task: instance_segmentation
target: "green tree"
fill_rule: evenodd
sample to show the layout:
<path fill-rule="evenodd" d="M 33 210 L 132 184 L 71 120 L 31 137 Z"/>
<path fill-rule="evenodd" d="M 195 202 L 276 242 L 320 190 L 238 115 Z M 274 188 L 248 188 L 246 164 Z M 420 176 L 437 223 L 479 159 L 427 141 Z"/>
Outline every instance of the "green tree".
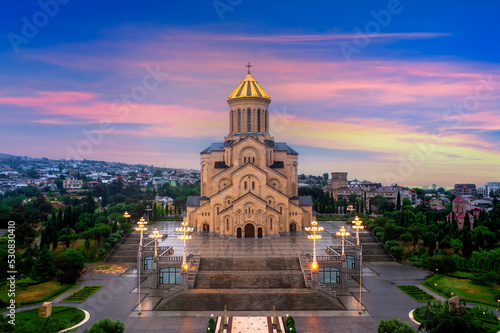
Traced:
<path fill-rule="evenodd" d="M 394 318 L 389 320 L 381 319 L 379 322 L 378 328 L 377 329 L 377 333 L 416 333 L 417 331 L 412 328 L 408 323 L 398 318 Z"/>
<path fill-rule="evenodd" d="M 47 280 L 51 277 L 55 275 L 57 271 L 52 254 L 50 252 L 47 248 L 44 248 L 39 251 L 38 257 L 35 261 L 30 273 L 30 276 L 34 279 L 42 282 Z"/>
<path fill-rule="evenodd" d="M 114 321 L 109 318 L 104 318 L 98 321 L 97 321 L 92 325 L 90 329 L 83 331 L 86 333 L 123 333 L 125 330 L 125 325 L 122 321 L 118 320 Z"/>
<path fill-rule="evenodd" d="M 59 269 L 58 278 L 59 281 L 64 284 L 72 284 L 77 281 L 81 274 L 81 270 L 84 268 L 85 258 L 82 253 L 78 250 L 67 248 L 65 251 L 55 257 L 54 262 L 55 266 Z"/>

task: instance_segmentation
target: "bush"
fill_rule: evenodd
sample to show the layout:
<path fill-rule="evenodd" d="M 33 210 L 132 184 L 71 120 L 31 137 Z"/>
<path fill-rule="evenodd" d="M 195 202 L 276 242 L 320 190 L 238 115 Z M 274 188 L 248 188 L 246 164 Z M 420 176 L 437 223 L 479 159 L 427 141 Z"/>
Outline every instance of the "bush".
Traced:
<path fill-rule="evenodd" d="M 457 271 L 450 273 L 449 276 L 452 277 L 460 279 L 469 279 L 471 278 L 473 274 L 468 272 L 458 271 Z"/>
<path fill-rule="evenodd" d="M 471 283 L 479 285 L 490 286 L 499 280 L 499 274 L 498 274 L 494 272 L 488 272 L 484 273 L 475 273 L 470 277 Z"/>
<path fill-rule="evenodd" d="M 389 249 L 392 254 L 395 258 L 395 259 L 399 261 L 403 257 L 404 253 L 404 249 L 401 246 L 397 245 L 399 246 L 394 246 Z"/>
<path fill-rule="evenodd" d="M 381 319 L 379 322 L 378 328 L 377 329 L 377 333 L 414 333 L 418 332 L 414 330 L 413 329 L 408 323 L 403 321 L 398 318 L 392 318 L 394 319 L 387 320 Z"/>
<path fill-rule="evenodd" d="M 21 279 L 17 281 L 16 282 L 16 288 L 17 286 L 20 290 L 24 290 L 29 286 L 31 286 L 39 283 L 39 281 L 33 279 L 28 277 L 28 278 Z"/>
<path fill-rule="evenodd" d="M 94 323 L 90 329 L 83 332 L 88 333 L 123 333 L 125 330 L 125 325 L 122 321 L 118 320 L 114 321 L 108 318 L 104 318 Z"/>

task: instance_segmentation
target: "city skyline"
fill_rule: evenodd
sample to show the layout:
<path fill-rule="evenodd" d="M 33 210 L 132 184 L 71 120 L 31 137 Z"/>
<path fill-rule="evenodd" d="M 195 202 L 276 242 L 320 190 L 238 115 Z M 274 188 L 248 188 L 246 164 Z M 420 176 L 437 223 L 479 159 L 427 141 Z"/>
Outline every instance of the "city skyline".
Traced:
<path fill-rule="evenodd" d="M 427 6 L 431 2 L 390 1 L 313 4 L 300 7 L 275 3 L 261 7 L 247 1 L 230 4 L 224 1 L 167 4 L 149 0 L 137 8 L 127 2 L 116 6 L 91 3 L 40 1 L 44 4 L 6 4 L 10 16 L 0 23 L 4 33 L 1 56 L 0 108 L 2 112 L 0 153 L 59 159 L 69 158 L 150 164 L 169 167 L 199 169 L 199 154 L 210 140 L 218 140 L 228 133 L 226 98 L 245 76 L 247 61 L 252 63 L 252 75 L 273 99 L 270 108 L 270 130 L 279 140 L 286 141 L 299 152 L 300 173 L 313 174 L 348 171 L 350 177 L 389 184 L 394 181 L 404 186 L 438 185 L 451 188 L 455 183 L 474 183 L 479 186 L 497 179 L 500 170 L 499 61 L 495 57 L 499 46 L 493 42 L 500 28 L 494 24 L 500 5 L 484 2 L 478 5 L 448 1 Z"/>

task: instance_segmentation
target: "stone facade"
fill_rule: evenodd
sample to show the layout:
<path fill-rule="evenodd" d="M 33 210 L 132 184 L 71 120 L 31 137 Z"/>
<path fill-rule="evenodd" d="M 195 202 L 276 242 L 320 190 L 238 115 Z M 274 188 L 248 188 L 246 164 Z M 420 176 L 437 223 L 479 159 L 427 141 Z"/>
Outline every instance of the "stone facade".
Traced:
<path fill-rule="evenodd" d="M 184 220 L 198 232 L 225 237 L 275 237 L 301 231 L 310 224 L 312 217 L 312 199 L 308 197 L 298 197 L 298 153 L 284 142 L 276 142 L 269 132 L 269 114 L 268 109 L 271 99 L 249 73 L 228 98 L 229 110 L 229 133 L 222 142 L 213 143 L 201 153 L 201 196 L 192 196 L 188 198 Z"/>

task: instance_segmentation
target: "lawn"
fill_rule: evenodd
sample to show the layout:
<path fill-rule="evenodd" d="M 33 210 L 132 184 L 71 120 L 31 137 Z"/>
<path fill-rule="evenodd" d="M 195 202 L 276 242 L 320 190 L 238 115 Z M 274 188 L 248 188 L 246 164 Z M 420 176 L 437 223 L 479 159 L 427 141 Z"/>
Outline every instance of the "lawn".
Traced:
<path fill-rule="evenodd" d="M 85 313 L 80 309 L 72 307 L 53 307 L 51 316 L 48 318 L 38 318 L 38 308 L 24 311 L 16 312 L 16 327 L 25 329 L 22 331 L 39 332 L 58 332 L 63 329 L 71 327 L 80 322 L 85 318 Z"/>
<path fill-rule="evenodd" d="M 64 302 L 83 302 L 89 297 L 103 287 L 101 286 L 86 286 L 81 289 L 62 300 Z"/>
<path fill-rule="evenodd" d="M 76 286 L 76 284 L 70 285 L 64 285 L 57 281 L 57 279 L 53 279 L 46 282 L 26 287 L 26 290 L 16 290 L 16 303 L 19 305 L 33 304 L 41 302 L 48 301 L 56 297 L 62 293 Z M 5 285 L 0 288 L 0 299 L 5 302 L 9 301 L 7 286 Z"/>
<path fill-rule="evenodd" d="M 416 301 L 418 302 L 431 301 L 435 299 L 434 297 L 422 290 L 416 286 L 412 285 L 399 285 L 401 286 L 396 286 L 406 294 L 411 297 Z"/>
<path fill-rule="evenodd" d="M 500 293 L 500 286 L 495 284 L 492 288 L 490 287 L 472 284 L 470 280 L 466 279 L 459 279 L 443 275 L 435 275 L 422 282 L 425 286 L 447 298 L 458 295 L 462 301 L 490 306 L 496 308 L 498 305 L 494 295 Z"/>

